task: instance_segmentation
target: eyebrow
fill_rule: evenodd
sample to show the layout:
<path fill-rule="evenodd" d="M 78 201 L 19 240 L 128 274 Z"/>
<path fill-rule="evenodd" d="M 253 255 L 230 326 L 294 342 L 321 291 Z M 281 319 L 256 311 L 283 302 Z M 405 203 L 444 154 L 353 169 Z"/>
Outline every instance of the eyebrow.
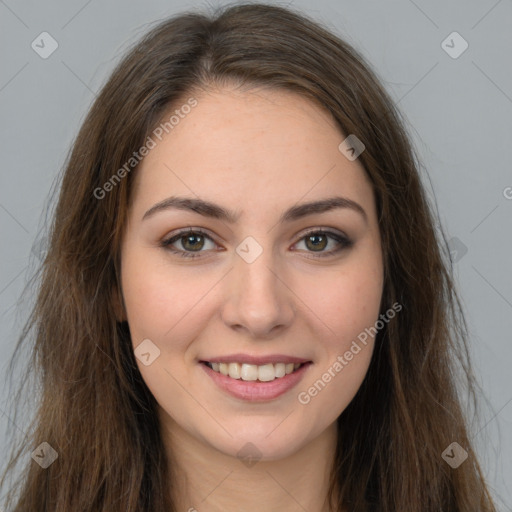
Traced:
<path fill-rule="evenodd" d="M 240 217 L 240 213 L 226 209 L 214 203 L 202 199 L 174 196 L 172 196 L 159 202 L 146 211 L 142 219 L 144 220 L 159 212 L 172 209 L 191 211 L 199 214 L 203 216 L 221 220 L 233 224 L 237 222 Z M 367 224 L 368 220 L 367 214 L 360 204 L 350 199 L 339 196 L 336 196 L 319 200 L 295 205 L 288 209 L 280 216 L 279 223 L 291 222 L 313 214 L 322 213 L 341 208 L 350 209 L 359 213 L 364 219 Z"/>

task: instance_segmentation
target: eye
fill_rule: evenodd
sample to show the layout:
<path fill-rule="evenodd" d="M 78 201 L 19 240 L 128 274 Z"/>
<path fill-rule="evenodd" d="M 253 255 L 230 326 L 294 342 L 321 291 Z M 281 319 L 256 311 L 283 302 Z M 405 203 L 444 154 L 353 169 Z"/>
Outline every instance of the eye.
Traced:
<path fill-rule="evenodd" d="M 189 228 L 189 229 L 180 231 L 179 233 L 166 240 L 162 241 L 161 246 L 182 257 L 195 258 L 200 257 L 200 254 L 194 254 L 196 253 L 200 253 L 202 248 L 203 248 L 205 239 L 207 239 L 213 242 L 213 239 L 200 229 Z M 184 250 L 177 249 L 172 246 L 179 241 Z"/>
<path fill-rule="evenodd" d="M 161 246 L 167 250 L 181 257 L 188 258 L 196 258 L 201 257 L 202 250 L 205 246 L 206 239 L 216 245 L 215 242 L 206 232 L 199 228 L 189 228 L 179 232 L 171 237 L 161 242 Z M 328 257 L 352 246 L 353 242 L 343 235 L 333 232 L 316 228 L 310 231 L 304 236 L 295 245 L 304 241 L 308 252 L 317 253 L 311 257 L 315 258 Z M 334 241 L 334 248 L 327 251 L 323 250 L 329 245 L 329 239 Z M 174 247 L 177 242 L 181 245 L 182 249 Z"/>
<path fill-rule="evenodd" d="M 350 247 L 353 245 L 353 241 L 341 234 L 321 229 L 314 229 L 305 234 L 298 243 L 304 242 L 307 249 L 313 249 L 306 252 L 319 253 L 312 256 L 315 258 L 319 258 L 331 256 L 338 253 L 342 250 Z M 329 239 L 334 240 L 334 248 L 327 251 L 323 250 L 329 245 Z"/>

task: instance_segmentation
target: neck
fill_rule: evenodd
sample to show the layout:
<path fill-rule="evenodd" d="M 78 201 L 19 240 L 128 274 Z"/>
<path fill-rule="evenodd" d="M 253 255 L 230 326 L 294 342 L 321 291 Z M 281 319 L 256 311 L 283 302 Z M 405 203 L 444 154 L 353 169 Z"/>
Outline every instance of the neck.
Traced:
<path fill-rule="evenodd" d="M 167 416 L 163 425 L 164 442 L 170 463 L 173 482 L 171 494 L 177 510 L 191 512 L 259 512 L 263 510 L 278 510 L 282 512 L 304 510 L 311 512 L 330 512 L 327 502 L 328 488 L 337 440 L 336 424 L 334 423 L 315 439 L 288 457 L 277 460 L 255 460 L 251 463 L 223 453 L 193 437 Z"/>

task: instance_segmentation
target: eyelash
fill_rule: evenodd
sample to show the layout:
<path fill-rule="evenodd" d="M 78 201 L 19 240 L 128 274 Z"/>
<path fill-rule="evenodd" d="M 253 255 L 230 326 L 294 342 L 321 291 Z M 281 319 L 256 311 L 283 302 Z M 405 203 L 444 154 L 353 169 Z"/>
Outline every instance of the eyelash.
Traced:
<path fill-rule="evenodd" d="M 183 258 L 200 258 L 203 251 L 188 251 L 178 250 L 172 247 L 172 244 L 187 235 L 194 235 L 199 234 L 204 236 L 214 242 L 216 241 L 203 230 L 199 228 L 198 229 L 191 228 L 184 230 L 182 230 L 168 239 L 162 240 L 161 247 Z M 318 253 L 317 255 L 309 256 L 307 257 L 318 258 L 323 258 L 331 256 L 343 250 L 352 247 L 353 241 L 342 235 L 322 229 L 312 229 L 303 235 L 299 241 L 299 242 L 311 235 L 326 235 L 336 241 L 340 246 L 336 249 L 325 252 Z M 307 251 L 314 253 L 313 251 Z"/>

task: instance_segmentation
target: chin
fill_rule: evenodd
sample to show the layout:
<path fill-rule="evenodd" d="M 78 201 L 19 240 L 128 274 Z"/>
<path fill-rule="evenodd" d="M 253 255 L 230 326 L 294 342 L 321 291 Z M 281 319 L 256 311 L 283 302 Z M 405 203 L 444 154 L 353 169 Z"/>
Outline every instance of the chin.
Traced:
<path fill-rule="evenodd" d="M 248 461 L 269 461 L 287 458 L 295 453 L 308 443 L 308 439 L 303 435 L 296 437 L 290 432 L 290 427 L 286 428 L 280 426 L 276 428 L 279 423 L 277 420 L 270 429 L 247 429 L 243 436 L 239 434 L 232 438 L 226 435 L 221 439 L 213 439 L 203 438 L 203 442 L 207 443 L 213 448 L 229 456 Z"/>

